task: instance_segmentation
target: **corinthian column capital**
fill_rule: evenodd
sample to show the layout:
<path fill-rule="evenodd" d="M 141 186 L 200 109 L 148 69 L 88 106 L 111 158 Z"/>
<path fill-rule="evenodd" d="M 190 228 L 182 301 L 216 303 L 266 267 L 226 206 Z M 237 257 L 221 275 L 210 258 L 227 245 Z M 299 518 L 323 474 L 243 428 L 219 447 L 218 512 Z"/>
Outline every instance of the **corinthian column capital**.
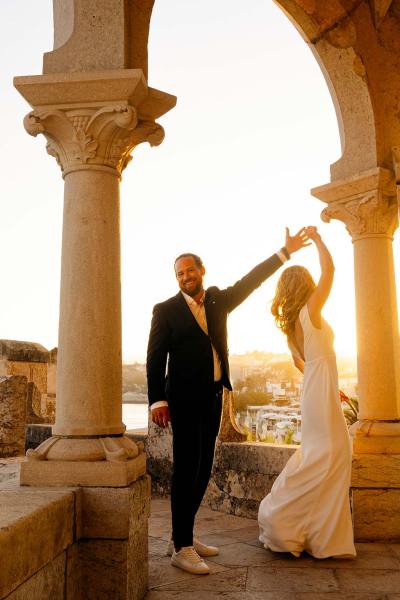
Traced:
<path fill-rule="evenodd" d="M 73 171 L 82 170 L 103 170 L 115 172 L 119 177 L 130 160 L 132 151 L 139 143 L 148 142 L 151 146 L 159 145 L 164 139 L 164 129 L 155 122 L 156 118 L 174 106 L 176 98 L 148 87 L 140 70 L 121 70 L 87 74 L 77 73 L 31 77 L 19 77 L 15 79 L 16 87 L 32 106 L 33 110 L 24 118 L 24 126 L 28 133 L 34 136 L 42 133 L 47 140 L 46 151 L 55 158 L 64 176 Z"/>
<path fill-rule="evenodd" d="M 332 219 L 341 220 L 354 241 L 368 237 L 384 237 L 392 239 L 395 231 L 398 226 L 398 212 L 395 181 L 391 171 L 378 167 L 362 173 L 346 180 L 341 180 L 313 189 L 310 193 L 329 205 L 321 212 L 321 217 L 324 222 L 328 222 Z"/>
<path fill-rule="evenodd" d="M 132 106 L 126 103 L 117 105 L 105 105 L 98 109 L 87 108 L 61 109 L 56 108 L 36 110 L 29 113 L 24 120 L 25 129 L 31 135 L 36 136 L 40 133 L 44 135 L 47 141 L 46 149 L 49 155 L 54 156 L 64 176 L 72 171 L 86 169 L 110 168 L 116 170 L 120 175 L 130 160 L 132 150 L 140 143 L 148 141 L 152 146 L 158 145 L 163 141 L 164 133 L 163 128 L 155 122 L 139 120 L 137 110 Z"/>

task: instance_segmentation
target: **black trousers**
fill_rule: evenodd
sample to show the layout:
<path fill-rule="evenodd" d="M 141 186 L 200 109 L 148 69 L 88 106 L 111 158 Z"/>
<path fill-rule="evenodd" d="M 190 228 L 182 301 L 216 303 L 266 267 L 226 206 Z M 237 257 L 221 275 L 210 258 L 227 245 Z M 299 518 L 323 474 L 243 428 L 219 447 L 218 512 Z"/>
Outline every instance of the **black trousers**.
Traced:
<path fill-rule="evenodd" d="M 176 548 L 193 545 L 193 531 L 195 516 L 200 506 L 210 478 L 214 456 L 215 444 L 220 424 L 222 403 L 222 385 L 218 382 L 209 393 L 195 401 L 190 397 L 190 401 L 170 402 L 171 423 L 173 432 L 173 470 L 171 490 L 172 536 Z"/>

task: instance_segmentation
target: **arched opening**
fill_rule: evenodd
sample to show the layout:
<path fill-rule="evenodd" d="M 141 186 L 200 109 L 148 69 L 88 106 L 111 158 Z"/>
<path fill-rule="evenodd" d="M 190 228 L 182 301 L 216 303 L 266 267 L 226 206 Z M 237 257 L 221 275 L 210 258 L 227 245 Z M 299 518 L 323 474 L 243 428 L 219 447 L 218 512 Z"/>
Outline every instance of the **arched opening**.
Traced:
<path fill-rule="evenodd" d="M 209 4 L 200 11 L 193 6 L 167 6 L 155 3 L 149 45 L 150 81 L 178 95 L 178 107 L 163 119 L 167 138 L 156 154 L 143 145 L 135 150 L 135 167 L 124 174 L 123 216 L 122 220 L 125 262 L 131 268 L 134 263 L 138 281 L 148 281 L 139 299 L 136 282 L 126 270 L 123 275 L 125 356 L 135 357 L 129 332 L 134 331 L 142 346 L 138 359 L 143 357 L 152 305 L 177 292 L 172 265 L 175 256 L 188 249 L 201 254 L 207 269 L 207 284 L 223 287 L 234 282 L 251 268 L 282 245 L 285 224 L 295 230 L 306 222 L 319 224 L 322 205 L 310 196 L 309 190 L 319 183 L 329 181 L 329 167 L 340 155 L 338 127 L 329 91 L 314 57 L 292 25 L 274 3 L 258 3 L 249 11 L 237 3 L 224 2 L 215 7 Z M 286 342 L 273 323 L 269 307 L 277 277 L 273 277 L 232 314 L 229 321 L 230 355 L 245 355 L 255 350 L 287 354 Z M 337 332 L 336 343 L 339 354 L 355 356 L 355 327 L 351 242 L 342 224 L 334 222 L 328 226 L 321 224 L 330 246 L 335 248 L 337 267 L 335 288 L 327 308 L 327 316 Z M 294 259 L 306 264 L 314 273 L 318 273 L 318 262 L 311 249 Z M 131 311 L 132 304 L 142 302 L 140 311 Z M 290 360 L 287 355 L 282 359 L 288 369 Z M 244 379 L 239 371 L 234 378 Z M 134 198 L 147 199 L 138 204 Z M 249 368 L 254 359 L 248 355 Z M 159 176 L 152 177 L 155 168 Z"/>

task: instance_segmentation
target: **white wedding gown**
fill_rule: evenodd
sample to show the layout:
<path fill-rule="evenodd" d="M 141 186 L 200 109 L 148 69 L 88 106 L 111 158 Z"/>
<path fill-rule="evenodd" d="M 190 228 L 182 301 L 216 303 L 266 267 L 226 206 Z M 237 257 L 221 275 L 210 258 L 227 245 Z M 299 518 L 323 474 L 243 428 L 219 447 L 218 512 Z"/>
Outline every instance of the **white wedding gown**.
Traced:
<path fill-rule="evenodd" d="M 259 510 L 260 541 L 271 550 L 279 552 L 291 552 L 296 555 L 305 550 L 316 558 L 336 556 L 355 556 L 349 497 L 351 469 L 351 444 L 339 397 L 337 366 L 333 346 L 333 333 L 329 325 L 322 319 L 321 329 L 314 327 L 310 319 L 307 304 L 301 308 L 299 316 L 304 335 L 304 353 L 305 361 L 302 400 L 302 444 L 291 457 L 274 483 L 270 493 L 262 500 Z"/>

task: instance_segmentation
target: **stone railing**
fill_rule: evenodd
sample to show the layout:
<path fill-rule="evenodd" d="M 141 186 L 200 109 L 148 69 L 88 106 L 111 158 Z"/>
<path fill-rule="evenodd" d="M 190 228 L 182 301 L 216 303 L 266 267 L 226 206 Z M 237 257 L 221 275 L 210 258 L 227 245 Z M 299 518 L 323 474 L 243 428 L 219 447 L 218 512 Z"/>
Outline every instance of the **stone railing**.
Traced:
<path fill-rule="evenodd" d="M 31 599 L 50 600 L 97 600 L 101 598 L 129 598 L 133 600 L 141 600 L 147 591 L 147 521 L 149 513 L 149 476 L 143 476 L 129 486 L 115 491 L 113 496 L 107 495 L 102 488 L 37 489 L 17 486 L 17 481 L 0 490 L 1 517 L 0 522 L 0 599 L 15 600 Z"/>
<path fill-rule="evenodd" d="M 218 441 L 216 449 L 213 471 L 204 502 L 213 509 L 232 514 L 253 518 L 257 516 L 258 505 L 261 500 L 270 490 L 273 483 L 296 448 L 295 446 L 282 446 L 253 442 L 230 442 Z M 170 484 L 172 469 L 172 436 L 169 429 L 161 429 L 150 423 L 148 435 L 131 432 L 126 433 L 138 442 L 139 438 L 144 441 L 147 457 L 148 471 L 152 478 L 153 494 L 166 495 L 170 494 Z"/>

